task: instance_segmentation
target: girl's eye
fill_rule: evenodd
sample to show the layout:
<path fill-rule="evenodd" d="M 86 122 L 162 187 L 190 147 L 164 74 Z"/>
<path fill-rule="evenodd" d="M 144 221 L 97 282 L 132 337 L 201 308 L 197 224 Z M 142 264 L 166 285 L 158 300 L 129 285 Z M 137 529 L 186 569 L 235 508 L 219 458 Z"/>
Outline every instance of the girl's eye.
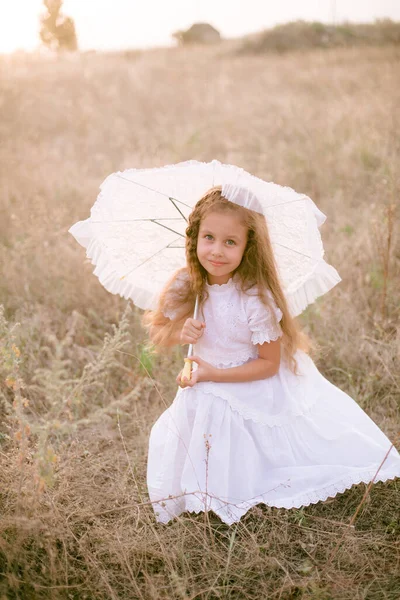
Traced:
<path fill-rule="evenodd" d="M 235 241 L 231 240 L 227 240 L 227 244 L 230 245 L 235 245 Z"/>
<path fill-rule="evenodd" d="M 213 239 L 213 236 L 210 234 L 206 234 L 204 237 L 209 240 Z"/>

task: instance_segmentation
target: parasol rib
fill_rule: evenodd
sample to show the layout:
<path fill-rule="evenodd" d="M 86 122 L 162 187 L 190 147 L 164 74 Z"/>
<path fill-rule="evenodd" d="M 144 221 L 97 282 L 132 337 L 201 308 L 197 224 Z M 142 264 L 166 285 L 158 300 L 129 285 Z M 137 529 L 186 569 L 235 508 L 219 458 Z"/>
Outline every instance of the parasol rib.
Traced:
<path fill-rule="evenodd" d="M 175 203 L 175 199 L 174 199 L 171 197 L 169 197 L 169 199 L 178 212 L 179 212 L 186 222 L 188 222 L 187 218 L 185 216 L 179 208 Z"/>
<path fill-rule="evenodd" d="M 185 236 L 178 232 L 170 228 L 163 224 L 158 222 L 158 220 L 150 220 L 154 223 L 161 226 L 162 227 L 174 233 L 175 233 L 181 237 L 185 238 Z"/>
<path fill-rule="evenodd" d="M 171 199 L 170 196 L 150 187 L 135 181 L 122 176 L 118 174 L 117 177 L 118 177 L 128 182 L 139 186 L 156 193 L 166 198 Z M 187 207 L 188 208 L 192 209 L 193 207 L 179 200 L 175 199 L 173 199 L 177 202 Z"/>
<path fill-rule="evenodd" d="M 148 218 L 148 219 L 143 218 L 133 219 L 125 219 L 109 221 L 91 221 L 90 220 L 91 224 L 95 223 L 97 224 L 112 223 L 124 223 L 137 222 L 141 222 L 141 221 L 145 222 L 164 221 L 179 221 L 178 217 L 172 218 L 173 217 L 167 218 L 168 217 L 164 217 L 162 218 L 152 219 Z"/>
<path fill-rule="evenodd" d="M 178 220 L 172 218 L 168 219 L 164 219 L 137 219 L 127 220 L 105 221 L 91 221 L 91 224 L 100 224 L 104 225 L 106 223 L 112 224 L 117 223 L 121 223 L 144 222 L 151 222 L 160 226 L 176 234 L 185 239 L 185 235 L 181 234 L 180 232 L 176 231 L 171 228 L 166 226 L 158 221 L 165 220 L 169 220 L 174 221 Z"/>
<path fill-rule="evenodd" d="M 177 247 L 171 246 L 169 243 L 169 245 L 162 248 L 156 252 L 151 256 L 144 261 L 139 265 L 136 266 L 120 278 L 121 280 L 123 279 L 142 266 L 156 256 L 166 249 L 169 248 L 180 248 L 182 247 Z M 177 242 L 179 240 L 175 240 L 170 244 Z"/>
<path fill-rule="evenodd" d="M 173 198 L 168 195 L 163 193 L 158 190 L 124 177 L 118 174 L 117 176 L 122 179 L 130 183 L 132 183 L 156 193 L 170 200 L 174 206 L 185 220 L 187 222 L 186 218 L 179 208 L 175 203 L 179 203 L 188 208 L 193 209 L 193 207 L 187 204 L 180 200 Z M 297 202 L 305 201 L 309 198 L 305 195 L 300 198 L 284 202 L 271 205 L 264 208 L 267 210 L 276 207 Z M 214 185 L 214 172 L 213 174 L 213 187 Z"/>
<path fill-rule="evenodd" d="M 280 246 L 286 249 L 299 254 L 307 258 L 310 258 L 318 262 L 321 259 L 319 258 L 313 257 L 309 255 L 303 253 L 299 251 L 285 245 L 281 244 L 277 242 L 274 242 L 273 245 Z"/>
<path fill-rule="evenodd" d="M 304 197 L 293 200 L 288 201 L 271 205 L 267 206 L 265 206 L 265 210 L 268 210 L 275 207 L 279 207 L 284 205 L 307 200 L 307 198 L 305 195 Z"/>
<path fill-rule="evenodd" d="M 175 206 L 175 202 L 179 203 L 188 208 L 193 209 L 193 207 L 187 204 L 182 201 L 175 198 L 171 198 L 168 194 L 165 194 L 155 189 L 127 178 L 120 175 L 116 176 L 128 182 L 139 186 L 156 193 L 164 197 L 169 199 L 174 205 L 183 217 L 187 222 L 187 220 L 176 205 Z M 264 207 L 265 209 L 269 209 L 274 207 L 281 206 L 295 202 L 303 201 L 308 199 L 307 196 L 302 196 L 304 197 L 300 198 Z M 213 179 L 213 187 L 214 185 L 214 177 Z"/>

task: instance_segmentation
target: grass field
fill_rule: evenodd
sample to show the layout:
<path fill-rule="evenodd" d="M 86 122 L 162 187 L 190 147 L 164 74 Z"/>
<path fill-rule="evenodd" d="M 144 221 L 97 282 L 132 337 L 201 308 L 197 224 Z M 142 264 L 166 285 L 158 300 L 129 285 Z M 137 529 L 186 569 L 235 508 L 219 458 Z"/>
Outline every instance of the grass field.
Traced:
<path fill-rule="evenodd" d="M 88 54 L 56 58 L 0 57 L 0 302 L 4 307 L 0 321 L 0 599 L 234 599 L 397 600 L 400 596 L 400 480 L 376 484 L 368 491 L 363 483 L 325 503 L 288 511 L 258 506 L 230 529 L 214 517 L 184 515 L 167 526 L 156 524 L 147 497 L 145 475 L 148 436 L 151 425 L 173 398 L 181 351 L 155 358 L 146 353 L 140 311 L 106 292 L 93 275 L 83 251 L 67 232 L 71 224 L 88 216 L 101 182 L 110 172 L 130 167 L 150 167 L 193 158 L 237 164 L 257 175 L 309 194 L 328 218 L 322 230 L 327 259 L 341 274 L 343 282 L 307 310 L 300 320 L 315 343 L 313 357 L 322 373 L 354 398 L 400 448 L 400 242 L 399 238 L 400 88 L 398 47 L 324 50 L 281 55 L 239 56 L 222 47 L 159 50 L 116 54 Z"/>

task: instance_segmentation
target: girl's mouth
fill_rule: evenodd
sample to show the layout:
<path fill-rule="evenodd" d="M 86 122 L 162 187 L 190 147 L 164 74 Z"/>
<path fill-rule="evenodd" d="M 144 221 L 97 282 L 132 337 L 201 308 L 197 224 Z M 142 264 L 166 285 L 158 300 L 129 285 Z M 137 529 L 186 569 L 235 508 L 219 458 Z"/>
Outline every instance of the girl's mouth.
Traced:
<path fill-rule="evenodd" d="M 225 263 L 219 262 L 210 260 L 209 262 L 214 266 L 219 267 L 217 266 L 222 266 L 227 263 Z"/>

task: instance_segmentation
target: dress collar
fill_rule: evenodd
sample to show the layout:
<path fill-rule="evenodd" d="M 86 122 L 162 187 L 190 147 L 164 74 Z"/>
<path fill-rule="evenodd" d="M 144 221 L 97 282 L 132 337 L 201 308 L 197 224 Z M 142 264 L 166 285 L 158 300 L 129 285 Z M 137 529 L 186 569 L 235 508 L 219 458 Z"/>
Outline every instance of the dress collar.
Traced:
<path fill-rule="evenodd" d="M 210 284 L 206 282 L 206 289 L 210 292 L 215 293 L 213 292 L 220 293 L 235 287 L 237 277 L 233 276 L 226 283 L 222 284 Z"/>

